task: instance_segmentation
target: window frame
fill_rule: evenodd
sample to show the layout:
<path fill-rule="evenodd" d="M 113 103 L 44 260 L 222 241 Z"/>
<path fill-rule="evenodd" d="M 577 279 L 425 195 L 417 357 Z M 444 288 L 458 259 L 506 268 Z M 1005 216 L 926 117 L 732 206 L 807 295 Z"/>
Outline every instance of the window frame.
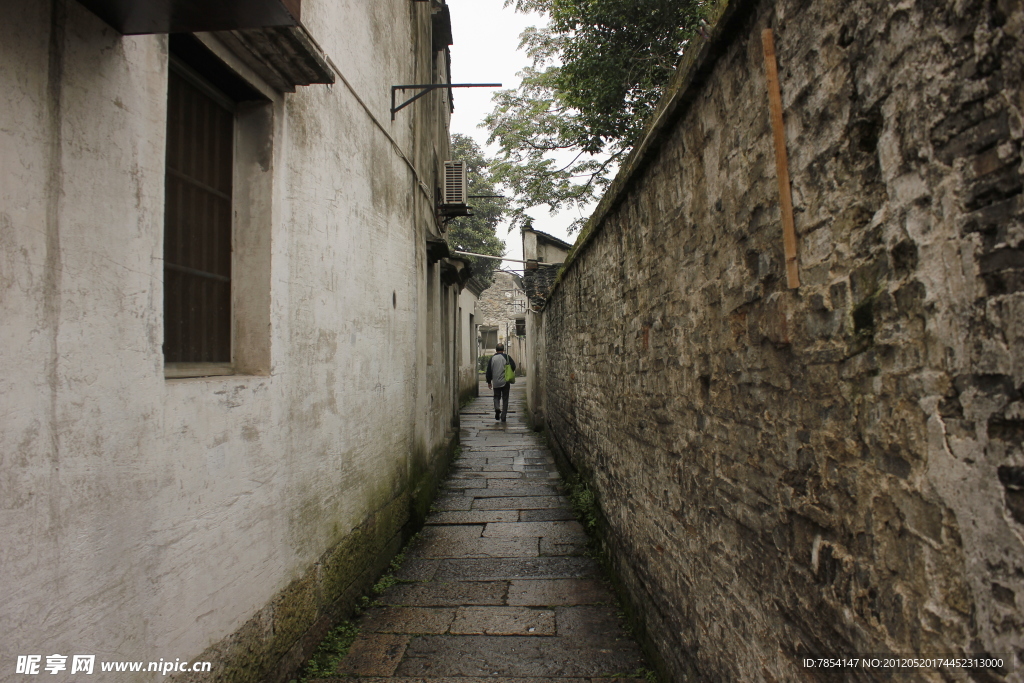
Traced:
<path fill-rule="evenodd" d="M 189 36 L 191 48 L 199 47 L 222 79 L 226 76 L 237 81 L 237 86 L 247 90 L 251 99 L 234 100 L 207 79 L 204 74 L 168 49 L 168 80 L 172 70 L 219 104 L 233 112 L 231 217 L 230 303 L 230 361 L 223 362 L 164 362 L 164 377 L 169 380 L 240 375 L 269 375 L 271 371 L 270 305 L 271 281 L 270 273 L 273 214 L 275 140 L 282 113 L 283 101 L 281 94 L 266 84 L 215 37 L 209 34 Z"/>
<path fill-rule="evenodd" d="M 209 374 L 232 374 L 232 316 L 233 230 L 236 103 L 172 53 L 168 65 L 167 157 L 165 161 L 164 330 L 165 374 L 172 376 L 202 372 Z M 210 175 L 210 164 L 215 168 L 226 163 L 226 189 L 214 178 L 200 178 L 186 170 L 171 168 L 172 110 L 179 105 L 186 110 L 193 101 L 172 101 L 172 79 L 177 79 L 221 110 L 220 123 L 207 127 L 206 131 L 188 130 L 181 141 L 185 156 L 189 156 Z M 202 226 L 217 231 L 200 250 L 199 260 L 208 262 L 200 270 L 197 263 L 172 263 L 167 242 L 171 229 L 172 200 L 170 194 L 171 178 L 177 180 L 177 193 L 192 191 L 191 200 L 179 203 L 180 214 L 194 215 L 202 204 L 210 211 L 209 201 L 226 200 L 228 216 L 215 216 Z M 215 356 L 226 354 L 227 358 L 205 361 L 194 358 L 179 361 L 167 362 L 170 321 L 168 315 L 171 297 L 170 272 L 193 279 L 180 281 L 173 296 L 179 308 L 190 306 L 195 310 L 197 295 L 187 296 L 190 289 L 210 286 L 207 279 L 227 285 L 227 291 L 221 290 L 216 299 L 204 301 L 199 314 L 206 319 L 193 324 L 183 323 L 183 348 L 174 350 L 178 356 L 189 356 L 184 351 L 193 349 L 201 336 L 201 346 Z M 197 235 L 183 227 L 191 221 L 179 215 L 175 222 L 180 241 L 195 244 Z M 211 262 L 224 247 L 229 251 L 220 258 L 226 261 L 226 273 Z M 207 134 L 200 157 L 196 158 L 197 132 Z M 217 132 L 218 125 L 227 127 L 225 141 Z M 179 253 L 174 256 L 174 261 L 190 261 Z M 204 193 L 205 202 L 194 194 L 197 190 Z M 195 260 L 195 247 L 185 247 L 186 252 L 191 251 Z M 198 317 L 182 312 L 182 318 Z"/>

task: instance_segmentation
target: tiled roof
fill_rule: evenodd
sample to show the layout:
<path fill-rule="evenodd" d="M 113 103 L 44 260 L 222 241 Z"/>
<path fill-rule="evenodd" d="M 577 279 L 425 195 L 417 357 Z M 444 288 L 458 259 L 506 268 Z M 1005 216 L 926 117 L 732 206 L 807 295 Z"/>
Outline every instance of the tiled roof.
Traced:
<path fill-rule="evenodd" d="M 533 310 L 538 311 L 544 307 L 546 300 L 557 277 L 561 264 L 539 264 L 536 269 L 526 271 L 523 278 L 523 288 L 529 299 Z"/>

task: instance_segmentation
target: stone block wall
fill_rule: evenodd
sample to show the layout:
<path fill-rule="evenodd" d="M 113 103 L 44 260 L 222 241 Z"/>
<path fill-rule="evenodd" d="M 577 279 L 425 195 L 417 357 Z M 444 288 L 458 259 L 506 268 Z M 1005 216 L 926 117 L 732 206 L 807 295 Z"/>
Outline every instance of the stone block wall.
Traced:
<path fill-rule="evenodd" d="M 612 559 L 671 680 L 875 680 L 881 672 L 805 670 L 804 656 L 879 653 L 1024 655 L 1024 211 L 1021 145 L 1022 8 L 1019 0 L 738 0 L 718 6 L 724 14 L 709 42 L 694 45 L 648 139 L 627 164 L 586 228 L 543 313 L 545 418 L 556 445 L 590 483 L 601 505 Z M 764 27 L 775 29 L 798 239 L 802 287 L 787 290 L 761 36 Z M 976 680 L 1024 680 L 1007 667 L 972 674 Z M 898 673 L 902 680 L 941 680 L 933 669 Z"/>

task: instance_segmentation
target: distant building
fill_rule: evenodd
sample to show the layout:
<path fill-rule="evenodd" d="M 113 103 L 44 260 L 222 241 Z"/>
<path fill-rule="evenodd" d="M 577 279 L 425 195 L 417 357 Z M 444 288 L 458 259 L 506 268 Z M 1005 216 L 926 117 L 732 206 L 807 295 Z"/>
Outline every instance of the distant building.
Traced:
<path fill-rule="evenodd" d="M 524 289 L 533 307 L 540 307 L 546 298 L 568 253 L 572 249 L 572 245 L 546 233 L 526 227 L 521 233 L 524 258 L 527 262 L 523 279 Z"/>
<path fill-rule="evenodd" d="M 496 345 L 501 342 L 518 365 L 522 365 L 525 373 L 526 339 L 526 318 L 529 307 L 529 302 L 523 287 L 523 278 L 517 274 L 507 271 L 495 271 L 492 285 L 480 295 L 480 299 L 477 306 L 480 316 L 479 339 L 481 355 L 489 356 L 494 354 Z"/>
<path fill-rule="evenodd" d="M 529 228 L 522 230 L 523 259 L 527 261 L 523 279 L 524 292 L 529 300 L 529 309 L 525 317 L 526 337 L 524 371 L 530 376 L 537 377 L 543 362 L 544 346 L 537 343 L 542 333 L 543 318 L 540 313 L 572 245 L 544 232 Z M 544 426 L 544 388 L 540 382 L 527 383 L 526 391 L 527 407 L 532 425 L 536 428 Z"/>
<path fill-rule="evenodd" d="M 459 297 L 459 313 L 460 327 L 458 336 L 459 346 L 457 353 L 459 360 L 459 382 L 461 399 L 479 395 L 478 358 L 481 353 L 479 340 L 480 314 L 478 304 L 480 297 L 486 288 L 478 279 L 470 277 Z"/>
<path fill-rule="evenodd" d="M 524 228 L 521 232 L 524 260 L 536 260 L 541 264 L 552 264 L 559 265 L 563 263 L 565 258 L 573 245 L 547 233 L 529 228 Z"/>

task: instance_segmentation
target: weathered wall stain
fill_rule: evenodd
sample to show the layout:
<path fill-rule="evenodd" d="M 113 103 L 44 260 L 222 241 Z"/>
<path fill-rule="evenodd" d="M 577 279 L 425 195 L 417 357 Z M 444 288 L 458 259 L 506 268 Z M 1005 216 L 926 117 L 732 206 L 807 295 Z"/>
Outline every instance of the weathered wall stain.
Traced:
<path fill-rule="evenodd" d="M 1021 107 L 1024 15 L 1019 2 L 766 1 L 732 3 L 713 46 L 696 45 L 688 82 L 681 76 L 655 140 L 627 165 L 582 236 L 542 316 L 545 418 L 559 447 L 595 488 L 606 520 L 607 542 L 646 631 L 674 680 L 831 680 L 829 672 L 806 670 L 798 663 L 804 655 L 851 653 L 995 653 L 1020 657 L 1024 624 L 1024 223 Z M 799 243 L 802 287 L 786 290 L 760 32 L 775 28 Z M 1022 680 L 1005 670 L 984 672 L 985 680 Z M 854 670 L 853 679 L 873 680 L 874 674 Z"/>
<path fill-rule="evenodd" d="M 431 78 L 429 3 L 303 2 L 303 23 L 353 85 L 313 86 L 286 93 L 252 82 L 269 100 L 236 107 L 233 202 L 233 376 L 164 378 L 163 262 L 169 45 L 167 35 L 120 36 L 76 1 L 0 5 L 0 173 L 0 307 L 0 505 L 3 509 L 0 583 L 8 590 L 0 611 L 0 660 L 14 662 L 18 654 L 92 652 L 106 658 L 141 661 L 168 656 L 215 662 L 214 680 L 287 679 L 329 625 L 351 606 L 423 513 L 453 450 L 458 406 L 453 353 L 442 353 L 427 374 L 425 340 L 450 337 L 456 292 L 432 276 L 434 316 L 426 316 L 425 235 L 438 232 L 431 202 L 409 197 L 420 190 L 402 153 L 416 158 L 425 186 L 438 184 L 426 151 L 447 153 L 447 106 L 435 98 L 416 103 L 417 127 L 407 118 L 388 128 L 387 85 Z M 253 72 L 236 57 L 227 67 L 246 78 Z M 232 55 L 219 36 L 203 35 L 223 55 Z M 17 679 L 13 665 L 0 669 L 0 681 Z M 372 32 L 390 17 L 389 31 Z"/>

